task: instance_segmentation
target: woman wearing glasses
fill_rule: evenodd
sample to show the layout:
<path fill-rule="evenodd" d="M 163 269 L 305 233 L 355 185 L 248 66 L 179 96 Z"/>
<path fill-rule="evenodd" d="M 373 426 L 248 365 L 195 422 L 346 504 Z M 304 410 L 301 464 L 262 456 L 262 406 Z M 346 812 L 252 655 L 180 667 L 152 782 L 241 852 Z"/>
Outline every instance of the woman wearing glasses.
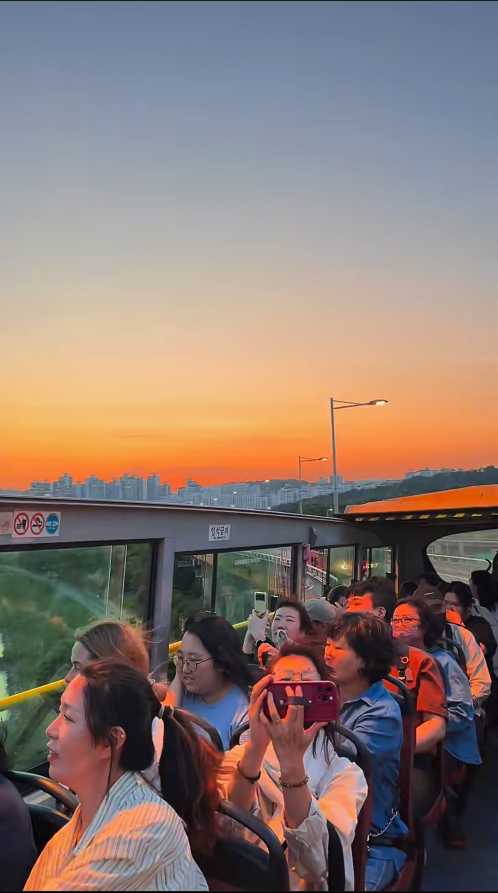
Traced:
<path fill-rule="evenodd" d="M 393 616 L 393 634 L 398 643 L 403 643 L 410 650 L 420 649 L 426 652 L 425 657 L 436 661 L 444 680 L 448 718 L 444 741 L 447 780 L 451 780 L 451 788 L 446 791 L 448 807 L 441 829 L 445 844 L 450 847 L 461 848 L 466 845 L 461 820 L 467 801 L 468 789 L 464 767 L 480 765 L 481 761 L 477 740 L 472 697 L 468 678 L 453 655 L 438 645 L 444 631 L 445 616 L 436 614 L 423 599 L 411 598 L 398 603 Z"/>
<path fill-rule="evenodd" d="M 176 656 L 176 675 L 170 687 L 166 700 L 167 704 L 179 706 L 207 721 L 219 732 L 225 749 L 229 749 L 231 737 L 236 728 L 247 721 L 248 692 L 252 679 L 237 633 L 226 619 L 214 614 L 199 613 L 191 616 L 186 622 L 181 647 Z"/>
<path fill-rule="evenodd" d="M 351 849 L 359 813 L 367 794 L 367 785 L 361 768 L 335 753 L 332 724 L 317 723 L 305 728 L 302 706 L 291 705 L 283 719 L 278 715 L 272 696 L 267 690 L 269 682 L 312 682 L 330 678 L 321 653 L 310 645 L 286 642 L 271 665 L 269 674 L 261 679 L 252 690 L 249 711 L 250 732 L 247 742 L 232 749 L 225 756 L 219 776 L 222 794 L 241 808 L 252 811 L 262 819 L 287 846 L 286 853 L 290 871 L 291 889 L 316 890 L 329 890 L 328 865 L 328 820 L 336 828 L 343 846 L 346 890 L 354 890 L 354 875 Z M 262 711 L 267 700 L 270 718 Z M 296 686 L 296 696 L 303 693 Z"/>

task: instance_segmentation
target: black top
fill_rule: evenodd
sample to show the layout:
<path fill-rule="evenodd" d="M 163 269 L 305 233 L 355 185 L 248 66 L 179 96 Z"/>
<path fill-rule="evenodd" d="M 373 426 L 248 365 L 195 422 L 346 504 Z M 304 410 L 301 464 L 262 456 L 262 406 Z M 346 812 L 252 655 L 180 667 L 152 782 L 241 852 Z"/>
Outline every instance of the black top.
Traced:
<path fill-rule="evenodd" d="M 0 773 L 0 891 L 21 891 L 25 883 L 38 854 L 35 846 L 30 816 L 28 808 L 14 785 Z"/>

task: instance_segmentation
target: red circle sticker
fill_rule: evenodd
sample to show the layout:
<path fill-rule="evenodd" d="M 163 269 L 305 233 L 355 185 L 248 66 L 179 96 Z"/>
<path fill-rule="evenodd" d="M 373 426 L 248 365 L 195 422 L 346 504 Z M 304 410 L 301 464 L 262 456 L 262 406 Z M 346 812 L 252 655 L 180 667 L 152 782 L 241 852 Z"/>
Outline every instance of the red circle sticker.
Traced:
<path fill-rule="evenodd" d="M 34 536 L 39 536 L 43 531 L 45 526 L 45 522 L 44 515 L 40 512 L 38 512 L 33 515 L 31 519 L 30 526 L 31 531 Z"/>
<path fill-rule="evenodd" d="M 17 536 L 24 536 L 28 532 L 29 526 L 29 516 L 24 512 L 20 512 L 15 515 L 13 524 L 13 528 Z"/>

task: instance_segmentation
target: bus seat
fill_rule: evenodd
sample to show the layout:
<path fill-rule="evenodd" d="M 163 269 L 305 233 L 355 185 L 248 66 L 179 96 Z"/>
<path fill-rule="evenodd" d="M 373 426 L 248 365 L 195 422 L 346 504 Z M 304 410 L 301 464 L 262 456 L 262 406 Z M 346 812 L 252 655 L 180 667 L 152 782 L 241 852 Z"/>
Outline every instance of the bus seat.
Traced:
<path fill-rule="evenodd" d="M 230 739 L 229 750 L 236 746 L 240 744 L 240 739 L 243 733 L 249 730 L 249 721 L 241 724 L 234 730 Z"/>
<path fill-rule="evenodd" d="M 72 815 L 78 803 L 77 797 L 66 787 L 47 777 L 34 773 L 16 770 L 8 770 L 6 775 L 17 788 L 22 795 L 34 790 L 42 791 L 54 799 L 60 808 L 60 811 L 64 814 Z"/>
<path fill-rule="evenodd" d="M 336 743 L 336 751 L 339 756 L 345 756 L 356 763 L 363 770 L 368 786 L 368 795 L 360 811 L 352 848 L 355 879 L 355 891 L 365 891 L 365 873 L 368 854 L 367 841 L 371 825 L 373 794 L 371 764 L 371 758 L 367 748 L 359 738 L 350 730 L 336 721 L 334 727 L 336 735 L 352 744 L 353 748 L 344 747 L 338 739 Z"/>
<path fill-rule="evenodd" d="M 245 893 L 260 893 L 265 890 L 286 893 L 289 889 L 289 876 L 285 851 L 275 834 L 262 822 L 256 817 L 228 801 L 221 801 L 219 808 L 220 814 L 248 831 L 264 843 L 267 853 L 257 845 L 231 833 L 219 837 L 211 854 L 207 857 L 196 855 L 196 859 L 208 882 L 211 891 L 245 891 Z"/>
<path fill-rule="evenodd" d="M 181 714 L 190 721 L 193 726 L 202 730 L 206 734 L 202 737 L 208 737 L 211 743 L 216 750 L 224 754 L 223 742 L 217 729 L 204 719 L 182 708 L 175 708 L 175 713 Z"/>
<path fill-rule="evenodd" d="M 33 830 L 33 834 L 38 853 L 40 854 L 50 839 L 69 821 L 68 817 L 58 810 L 53 809 L 39 804 L 28 804 Z"/>
<path fill-rule="evenodd" d="M 390 675 L 385 678 L 396 690 L 392 695 L 400 705 L 403 724 L 403 740 L 400 757 L 400 767 L 399 786 L 400 790 L 399 809 L 401 817 L 408 828 L 408 834 L 404 840 L 400 841 L 400 847 L 405 851 L 407 858 L 398 876 L 385 890 L 391 892 L 401 893 L 405 891 L 419 890 L 421 885 L 424 861 L 424 850 L 423 835 L 415 826 L 413 810 L 413 770 L 414 766 L 416 717 L 414 696 L 402 681 Z"/>
<path fill-rule="evenodd" d="M 446 780 L 446 762 L 443 742 L 439 742 L 434 760 L 437 776 L 439 780 L 439 791 L 430 809 L 427 814 L 421 817 L 420 822 L 422 826 L 432 825 L 433 826 L 437 825 L 442 818 L 446 810 L 445 782 Z"/>
<path fill-rule="evenodd" d="M 399 704 L 401 711 L 403 726 L 403 740 L 400 757 L 400 765 L 399 784 L 400 792 L 399 809 L 401 817 L 411 833 L 414 827 L 413 806 L 413 774 L 415 747 L 415 733 L 416 725 L 415 700 L 413 695 L 402 681 L 390 675 L 385 679 L 397 689 L 391 693 Z"/>

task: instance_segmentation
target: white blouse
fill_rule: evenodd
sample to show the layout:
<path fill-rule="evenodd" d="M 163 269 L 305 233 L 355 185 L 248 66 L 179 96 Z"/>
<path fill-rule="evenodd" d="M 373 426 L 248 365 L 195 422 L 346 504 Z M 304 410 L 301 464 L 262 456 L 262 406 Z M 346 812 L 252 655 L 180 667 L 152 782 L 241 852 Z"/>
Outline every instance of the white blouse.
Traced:
<path fill-rule="evenodd" d="M 346 890 L 354 890 L 354 873 L 351 848 L 360 810 L 367 796 L 367 784 L 363 773 L 359 767 L 346 758 L 339 757 L 330 745 L 330 764 L 326 760 L 322 746 L 324 737 L 321 731 L 317 740 L 316 757 L 313 756 L 313 746 L 309 747 L 304 756 L 304 769 L 310 780 L 308 786 L 312 797 L 309 815 L 297 829 L 291 829 L 285 825 L 283 793 L 278 783 L 280 766 L 272 745 L 267 749 L 261 770 L 261 778 L 254 787 L 255 801 L 252 811 L 273 830 L 279 840 L 287 842 L 287 854 L 292 890 L 328 891 L 328 836 L 327 821 L 331 822 L 338 832 L 344 851 Z M 241 745 L 226 753 L 220 772 L 220 785 L 223 795 L 227 797 L 238 763 L 242 758 L 246 745 Z"/>
<path fill-rule="evenodd" d="M 150 788 L 149 784 L 137 773 L 126 772 L 112 787 L 80 840 L 76 843 L 80 820 L 79 806 L 70 821 L 47 844 L 33 868 L 24 889 L 28 891 L 146 891 L 208 891 L 206 880 L 194 860 L 182 822 L 174 810 Z"/>

